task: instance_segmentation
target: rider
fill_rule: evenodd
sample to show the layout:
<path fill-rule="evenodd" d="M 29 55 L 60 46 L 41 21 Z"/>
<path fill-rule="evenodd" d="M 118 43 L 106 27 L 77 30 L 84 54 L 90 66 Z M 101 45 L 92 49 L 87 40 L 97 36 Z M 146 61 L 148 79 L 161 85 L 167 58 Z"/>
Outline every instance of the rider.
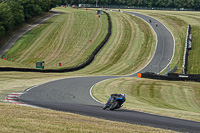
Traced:
<path fill-rule="evenodd" d="M 124 102 L 126 101 L 125 96 L 125 94 L 121 93 L 123 94 L 111 94 L 111 95 L 108 100 L 104 107 L 102 108 L 105 109 L 109 107 L 109 103 L 113 97 L 122 97 Z M 122 104 L 123 104 L 123 103 L 122 102 Z M 122 105 L 121 104 L 121 106 L 122 106 Z"/>
<path fill-rule="evenodd" d="M 150 18 L 149 20 L 150 24 L 152 22 Z"/>

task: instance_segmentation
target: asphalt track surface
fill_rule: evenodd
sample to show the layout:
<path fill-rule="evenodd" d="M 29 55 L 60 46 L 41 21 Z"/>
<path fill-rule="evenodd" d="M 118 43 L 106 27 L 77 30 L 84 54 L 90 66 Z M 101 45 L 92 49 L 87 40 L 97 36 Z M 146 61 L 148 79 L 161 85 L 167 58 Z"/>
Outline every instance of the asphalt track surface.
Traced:
<path fill-rule="evenodd" d="M 116 121 L 124 122 L 134 124 L 144 125 L 166 129 L 183 132 L 200 132 L 200 122 L 191 121 L 187 120 L 179 119 L 168 117 L 151 114 L 131 110 L 121 109 L 113 111 L 107 110 L 102 110 L 103 104 L 99 102 L 92 98 L 90 92 L 92 87 L 97 83 L 108 79 L 115 78 L 119 78 L 119 76 L 94 76 L 90 77 L 80 77 L 68 78 L 54 81 L 43 84 L 29 88 L 20 96 L 20 101 L 24 102 L 31 105 L 34 105 L 55 110 L 70 112 L 109 120 Z M 126 12 L 139 17 L 143 19 L 152 26 L 157 35 L 157 45 L 154 56 L 150 62 L 141 70 L 138 72 L 143 72 L 151 70 L 158 73 L 163 69 L 167 67 L 173 57 L 174 51 L 174 40 L 172 35 L 166 27 L 161 23 L 155 19 L 149 17 L 141 14 L 136 13 Z M 159 67 L 154 67 L 152 70 L 152 66 L 161 66 Z M 137 75 L 133 74 L 128 77 Z M 148 21 L 151 19 L 151 23 Z M 155 24 L 157 23 L 158 27 Z"/>

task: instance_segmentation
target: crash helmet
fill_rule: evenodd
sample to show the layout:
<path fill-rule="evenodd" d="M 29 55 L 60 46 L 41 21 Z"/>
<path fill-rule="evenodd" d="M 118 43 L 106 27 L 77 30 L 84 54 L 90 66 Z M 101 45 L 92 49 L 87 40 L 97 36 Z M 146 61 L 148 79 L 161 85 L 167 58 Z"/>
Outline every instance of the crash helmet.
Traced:
<path fill-rule="evenodd" d="M 124 93 L 120 94 L 125 97 L 125 94 Z"/>

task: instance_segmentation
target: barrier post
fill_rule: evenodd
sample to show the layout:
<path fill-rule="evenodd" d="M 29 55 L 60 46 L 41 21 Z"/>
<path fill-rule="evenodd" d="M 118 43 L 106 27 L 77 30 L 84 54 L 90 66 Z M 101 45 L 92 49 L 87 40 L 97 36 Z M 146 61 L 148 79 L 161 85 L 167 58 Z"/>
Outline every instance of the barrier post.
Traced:
<path fill-rule="evenodd" d="M 141 73 L 137 73 L 137 77 L 140 78 L 142 77 L 142 74 Z"/>

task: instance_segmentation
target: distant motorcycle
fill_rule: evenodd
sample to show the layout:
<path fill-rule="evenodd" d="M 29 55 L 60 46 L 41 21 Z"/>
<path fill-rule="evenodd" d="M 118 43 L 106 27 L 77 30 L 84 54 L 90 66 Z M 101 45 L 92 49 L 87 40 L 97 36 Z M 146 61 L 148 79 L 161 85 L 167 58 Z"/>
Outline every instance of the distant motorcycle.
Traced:
<path fill-rule="evenodd" d="M 158 26 L 157 22 L 156 24 L 155 24 L 157 28 Z"/>
<path fill-rule="evenodd" d="M 150 18 L 149 20 L 150 24 L 152 22 Z"/>

